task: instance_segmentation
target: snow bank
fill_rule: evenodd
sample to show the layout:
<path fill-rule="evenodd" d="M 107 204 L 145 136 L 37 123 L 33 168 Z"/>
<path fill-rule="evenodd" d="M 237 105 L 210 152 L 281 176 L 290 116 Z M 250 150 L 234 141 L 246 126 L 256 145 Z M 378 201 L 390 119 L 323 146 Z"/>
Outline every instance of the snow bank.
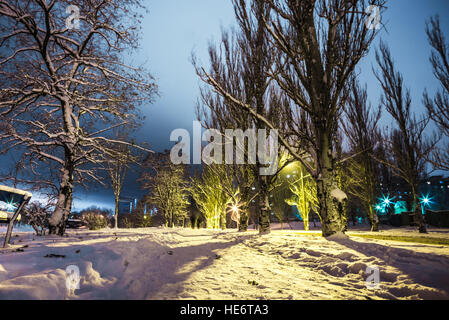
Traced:
<path fill-rule="evenodd" d="M 325 239 L 313 233 L 309 235 L 292 231 L 275 231 L 261 238 L 256 232 L 240 233 L 230 230 L 225 232 L 206 230 L 151 228 L 137 230 L 70 231 L 68 237 L 32 237 L 24 232 L 13 237 L 14 245 L 6 250 L 0 250 L 0 299 L 272 299 L 449 299 L 449 247 L 364 239 L 339 235 Z M 66 286 L 67 275 L 65 271 L 68 266 L 78 266 L 80 273 L 79 289 L 69 291 Z M 378 268 L 380 275 L 380 288 L 373 290 L 367 288 L 367 271 L 371 267 Z"/>

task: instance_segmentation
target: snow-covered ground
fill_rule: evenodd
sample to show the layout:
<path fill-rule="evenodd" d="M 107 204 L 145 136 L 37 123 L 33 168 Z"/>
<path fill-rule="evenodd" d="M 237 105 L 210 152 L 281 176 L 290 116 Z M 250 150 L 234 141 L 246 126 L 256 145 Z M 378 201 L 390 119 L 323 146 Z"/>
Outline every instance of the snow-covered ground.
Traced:
<path fill-rule="evenodd" d="M 0 250 L 0 299 L 248 299 L 449 299 L 449 246 L 430 245 L 340 236 L 327 239 L 317 236 L 315 232 L 273 231 L 270 235 L 260 236 L 255 232 L 239 233 L 231 229 L 225 232 L 205 230 L 150 228 L 132 230 L 70 231 L 67 237 L 36 237 L 29 233 L 15 233 L 13 246 L 7 249 Z M 71 265 L 79 267 L 81 277 L 79 289 L 70 291 L 66 285 L 66 268 Z M 380 288 L 372 290 L 366 287 L 367 267 L 377 267 L 380 271 Z M 439 237 L 448 237 L 449 230 L 440 230 L 432 232 Z M 408 231 L 388 230 L 389 235 L 400 234 Z M 47 257 L 53 254 L 65 257 Z"/>

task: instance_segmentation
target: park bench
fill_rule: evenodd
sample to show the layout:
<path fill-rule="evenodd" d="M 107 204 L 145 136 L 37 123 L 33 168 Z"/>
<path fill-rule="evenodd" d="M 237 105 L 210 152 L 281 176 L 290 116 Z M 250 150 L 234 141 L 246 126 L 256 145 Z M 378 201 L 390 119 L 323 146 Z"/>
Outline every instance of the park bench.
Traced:
<path fill-rule="evenodd" d="M 32 194 L 26 191 L 21 190 L 1 185 L 0 186 L 0 223 L 4 223 L 8 224 L 8 227 L 3 246 L 5 248 L 9 243 L 11 237 L 12 231 L 14 224 L 20 216 L 20 214 L 27 203 L 28 203 L 32 196 Z"/>

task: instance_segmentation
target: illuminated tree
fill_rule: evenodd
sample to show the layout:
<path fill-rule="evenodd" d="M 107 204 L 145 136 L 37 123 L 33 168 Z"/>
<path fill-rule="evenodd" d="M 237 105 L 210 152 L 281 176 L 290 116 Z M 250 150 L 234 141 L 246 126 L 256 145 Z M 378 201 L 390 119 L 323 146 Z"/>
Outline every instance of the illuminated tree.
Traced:
<path fill-rule="evenodd" d="M 291 174 L 292 180 L 289 187 L 292 194 L 294 195 L 285 201 L 291 206 L 295 205 L 296 206 L 303 221 L 304 225 L 305 231 L 309 231 L 309 215 L 311 210 L 318 211 L 317 209 L 319 204 L 317 198 L 316 183 L 315 181 L 301 163 L 298 162 L 294 162 L 286 168 Z"/>
<path fill-rule="evenodd" d="M 186 179 L 186 169 L 185 165 L 174 165 L 170 160 L 170 152 L 150 155 L 144 163 L 145 170 L 139 180 L 142 184 L 142 188 L 150 191 L 145 200 L 154 205 L 162 212 L 165 219 L 166 226 L 173 227 L 180 224 L 184 225 L 184 221 L 188 214 L 188 208 L 190 204 L 189 199 L 189 185 Z"/>
<path fill-rule="evenodd" d="M 417 118 L 411 110 L 412 101 L 410 95 L 410 91 L 404 88 L 403 79 L 402 75 L 397 71 L 394 65 L 389 48 L 382 41 L 379 51 L 376 52 L 376 58 L 379 68 L 376 76 L 382 86 L 383 92 L 381 100 L 381 104 L 393 118 L 397 126 L 386 132 L 384 139 L 387 151 L 387 159 L 380 160 L 390 166 L 394 174 L 404 180 L 410 186 L 411 192 L 412 206 L 416 222 L 418 223 L 420 233 L 426 233 L 426 227 L 419 202 L 418 186 L 423 173 L 425 172 L 426 158 L 432 151 L 436 142 L 426 138 L 424 131 L 429 121 L 428 117 Z"/>
<path fill-rule="evenodd" d="M 0 0 L 0 124 L 1 153 L 13 152 L 21 156 L 20 163 L 27 166 L 22 172 L 26 179 L 29 172 L 38 173 L 40 179 L 57 185 L 57 203 L 49 221 L 50 233 L 63 235 L 65 228 L 65 223 L 71 208 L 74 185 L 102 181 L 96 170 L 105 162 L 105 155 L 113 155 L 111 144 L 134 145 L 129 142 L 117 141 L 110 137 L 110 129 L 122 125 L 128 126 L 139 122 L 137 107 L 142 101 L 150 101 L 156 91 L 150 75 L 143 68 L 126 65 L 123 61 L 124 54 L 128 54 L 138 45 L 141 4 L 141 0 L 57 0 L 53 1 L 31 0 Z M 56 170 L 55 175 L 48 174 L 47 167 Z"/>
<path fill-rule="evenodd" d="M 433 50 L 430 60 L 433 70 L 435 76 L 441 84 L 441 88 L 437 92 L 434 98 L 430 98 L 427 92 L 424 93 L 424 101 L 427 108 L 429 117 L 435 122 L 442 133 L 447 139 L 449 136 L 449 50 L 449 43 L 447 43 L 444 35 L 441 30 L 439 18 L 437 15 L 435 18 L 431 18 L 429 23 L 427 25 L 426 30 L 429 42 Z M 449 170 L 449 143 L 445 149 L 437 149 L 432 154 L 430 160 L 435 167 L 445 170 Z"/>
<path fill-rule="evenodd" d="M 191 189 L 191 193 L 198 207 L 204 216 L 206 223 L 207 229 L 226 229 L 226 216 L 228 207 L 233 204 L 233 199 L 237 194 L 237 190 L 235 191 L 234 196 L 230 196 L 226 190 L 232 189 L 232 176 L 227 173 L 225 165 L 212 165 L 206 167 L 200 177 L 192 178 Z"/>
<path fill-rule="evenodd" d="M 278 219 L 281 224 L 281 230 L 284 226 L 284 222 L 288 219 L 288 215 L 291 210 L 290 204 L 285 201 L 292 196 L 289 186 L 288 179 L 282 175 L 278 175 L 276 181 L 276 185 L 270 193 L 270 205 L 272 209 L 274 216 Z"/>

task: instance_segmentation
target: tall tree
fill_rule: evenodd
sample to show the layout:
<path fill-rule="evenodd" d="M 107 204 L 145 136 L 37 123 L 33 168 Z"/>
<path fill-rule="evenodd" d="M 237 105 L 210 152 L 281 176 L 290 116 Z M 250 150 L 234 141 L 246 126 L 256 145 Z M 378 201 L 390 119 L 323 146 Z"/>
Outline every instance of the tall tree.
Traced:
<path fill-rule="evenodd" d="M 108 157 L 106 166 L 106 170 L 109 176 L 110 184 L 112 188 L 114 195 L 115 200 L 114 219 L 114 228 L 117 229 L 118 227 L 119 202 L 121 193 L 126 177 L 129 167 L 130 162 L 136 162 L 137 158 L 131 153 L 132 151 L 128 145 L 119 144 L 112 147 L 114 152 L 113 152 L 112 156 Z M 126 141 L 126 136 L 123 129 L 113 129 L 114 137 L 122 141 Z"/>
<path fill-rule="evenodd" d="M 209 47 L 211 69 L 208 73 L 194 61 L 198 76 L 209 86 L 202 92 L 202 100 L 212 111 L 212 117 L 221 117 L 220 128 L 230 129 L 235 128 L 244 129 L 267 129 L 266 124 L 259 119 L 250 116 L 251 112 L 263 115 L 263 117 L 275 123 L 277 129 L 281 129 L 279 106 L 284 102 L 278 91 L 271 83 L 269 71 L 273 66 L 274 61 L 272 48 L 269 41 L 269 35 L 264 22 L 270 19 L 270 6 L 267 1 L 259 0 L 248 1 L 244 0 L 233 0 L 235 14 L 238 26 L 238 30 L 231 40 L 228 33 L 223 34 L 220 49 L 212 45 Z M 270 211 L 269 198 L 270 186 L 273 176 L 260 175 L 260 169 L 266 166 L 258 157 L 252 167 L 257 184 L 260 233 L 270 233 Z M 250 196 L 250 186 L 246 185 L 242 190 L 242 194 Z M 224 123 L 222 115 L 227 115 L 234 120 Z M 247 106 L 251 111 L 242 112 L 241 104 Z M 209 90 L 213 91 L 212 95 Z"/>
<path fill-rule="evenodd" d="M 379 172 L 377 172 L 377 165 L 373 156 L 375 148 L 381 138 L 377 124 L 381 115 L 381 108 L 373 113 L 368 102 L 366 87 L 362 88 L 355 80 L 352 87 L 351 94 L 346 105 L 345 111 L 347 123 L 343 122 L 343 127 L 349 143 L 350 152 L 356 156 L 348 161 L 348 170 L 346 173 L 349 177 L 348 192 L 360 200 L 369 219 L 371 226 L 371 231 L 375 232 L 379 230 L 378 228 L 379 222 L 375 209 L 375 204 L 376 200 L 379 195 Z"/>
<path fill-rule="evenodd" d="M 174 165 L 170 159 L 170 152 L 166 152 L 149 155 L 144 163 L 145 169 L 138 181 L 141 182 L 142 188 L 149 191 L 146 200 L 157 207 L 162 213 L 165 219 L 166 226 L 173 227 L 180 224 L 184 225 L 184 221 L 188 215 L 188 208 L 190 204 L 189 199 L 189 184 L 186 178 L 186 165 Z"/>
<path fill-rule="evenodd" d="M 433 70 L 434 75 L 441 84 L 441 88 L 437 92 L 434 98 L 431 98 L 427 92 L 424 93 L 424 102 L 427 108 L 429 117 L 435 122 L 443 135 L 448 139 L 449 137 L 449 43 L 447 43 L 444 35 L 441 30 L 439 15 L 430 19 L 426 27 L 426 31 L 430 45 L 433 49 L 430 60 Z M 436 167 L 445 170 L 449 170 L 449 142 L 444 149 L 438 149 L 433 152 L 431 159 L 432 164 Z"/>
<path fill-rule="evenodd" d="M 415 114 L 411 111 L 412 102 L 409 90 L 405 88 L 403 78 L 399 71 L 396 69 L 389 49 L 385 43 L 381 41 L 379 51 L 376 51 L 376 58 L 379 69 L 375 74 L 381 85 L 383 92 L 381 100 L 381 106 L 385 108 L 395 121 L 396 126 L 386 133 L 384 139 L 386 143 L 387 155 L 387 159 L 383 162 L 390 166 L 394 174 L 404 180 L 410 186 L 412 206 L 416 222 L 419 224 L 419 233 L 426 233 L 426 227 L 420 206 L 418 191 L 418 186 L 423 174 L 426 170 L 426 158 L 433 150 L 435 142 L 427 139 L 424 132 L 430 119 L 426 117 L 417 118 Z"/>
<path fill-rule="evenodd" d="M 116 126 L 137 123 L 139 118 L 136 106 L 141 102 L 151 100 L 156 88 L 150 75 L 143 68 L 128 66 L 123 62 L 124 54 L 132 51 L 138 44 L 142 7 L 140 0 L 22 0 L 18 1 L 0 0 L 0 49 L 0 111 L 2 152 L 13 151 L 22 155 L 31 168 L 26 169 L 44 174 L 46 167 L 56 167 L 59 171 L 57 177 L 47 177 L 51 180 L 59 179 L 57 203 L 49 221 L 51 234 L 63 234 L 66 220 L 71 209 L 73 188 L 76 183 L 100 181 L 96 169 L 104 160 L 105 155 L 112 155 L 111 144 L 132 144 L 110 138 L 110 129 Z"/>

